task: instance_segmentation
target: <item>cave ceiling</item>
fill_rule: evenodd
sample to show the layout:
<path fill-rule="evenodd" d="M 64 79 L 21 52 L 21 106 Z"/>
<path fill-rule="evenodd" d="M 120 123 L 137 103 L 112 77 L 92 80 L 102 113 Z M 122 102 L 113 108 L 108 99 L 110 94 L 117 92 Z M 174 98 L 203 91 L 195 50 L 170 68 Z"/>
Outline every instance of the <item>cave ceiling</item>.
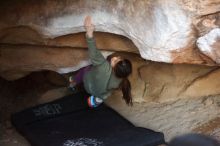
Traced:
<path fill-rule="evenodd" d="M 32 71 L 31 65 L 38 69 L 48 69 L 56 71 L 66 67 L 72 67 L 81 64 L 80 66 L 87 64 L 86 52 L 85 49 L 77 50 L 86 47 L 83 31 L 84 33 L 83 21 L 86 15 L 90 15 L 93 19 L 96 30 L 97 45 L 101 50 L 109 52 L 121 51 L 139 54 L 144 59 L 159 62 L 174 63 L 201 64 L 205 65 L 218 66 L 220 62 L 220 53 L 219 49 L 220 43 L 220 0 L 200 0 L 196 1 L 192 0 L 128 0 L 58 0 L 9 0 L 0 2 L 0 57 L 1 72 L 5 74 L 14 74 L 10 71 L 12 68 L 23 73 Z M 32 59 L 29 64 L 25 66 L 25 59 Z M 54 60 L 57 56 L 63 63 Z M 30 50 L 34 50 L 32 54 Z M 73 52 L 72 48 L 76 49 Z M 41 66 L 37 68 L 40 63 Z"/>

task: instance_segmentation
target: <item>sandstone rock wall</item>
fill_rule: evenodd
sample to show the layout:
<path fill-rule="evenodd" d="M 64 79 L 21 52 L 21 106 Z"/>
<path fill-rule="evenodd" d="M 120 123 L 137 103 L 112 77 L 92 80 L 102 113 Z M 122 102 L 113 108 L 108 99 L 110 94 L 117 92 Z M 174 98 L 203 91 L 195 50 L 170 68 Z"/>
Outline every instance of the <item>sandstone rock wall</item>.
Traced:
<path fill-rule="evenodd" d="M 204 128 L 207 133 L 207 123 L 213 120 L 218 122 L 219 111 L 220 77 L 220 72 L 219 68 L 220 60 L 220 0 L 104 0 L 10 0 L 0 1 L 0 76 L 8 80 L 16 80 L 36 71 L 47 70 L 51 70 L 63 74 L 72 72 L 90 63 L 87 56 L 86 42 L 84 36 L 83 20 L 86 15 L 91 15 L 93 19 L 96 29 L 95 37 L 97 42 L 97 47 L 102 50 L 103 54 L 106 56 L 114 52 L 124 52 L 120 54 L 130 59 L 133 65 L 133 72 L 129 79 L 132 85 L 132 93 L 134 104 L 133 108 L 127 107 L 121 98 L 122 94 L 118 91 L 113 92 L 112 96 L 108 99 L 107 103 L 136 125 L 145 127 L 164 132 L 167 139 L 185 132 L 198 131 L 206 132 L 198 128 Z M 67 93 L 66 88 L 62 88 L 59 90 L 53 90 L 45 92 L 44 96 L 34 101 L 34 104 L 41 103 L 53 100 L 57 95 L 57 99 Z M 48 84 L 48 80 L 52 80 L 57 77 L 51 76 L 45 81 L 34 76 L 33 78 L 41 83 L 36 89 L 42 85 Z M 40 93 L 29 91 L 28 97 L 33 94 L 36 96 Z M 212 129 L 208 133 L 214 133 L 220 134 Z M 12 100 L 9 96 L 4 96 L 5 99 Z M 27 99 L 23 99 L 25 107 Z M 10 103 L 12 108 L 14 105 L 14 101 Z M 219 130 L 219 126 L 212 126 Z M 1 87 L 6 87 L 4 82 Z M 28 85 L 34 85 L 30 81 Z M 26 81 L 22 84 L 26 85 Z"/>
<path fill-rule="evenodd" d="M 181 99 L 195 99 L 203 97 L 214 96 L 220 94 L 220 82 L 219 84 L 220 76 L 220 71 L 219 67 L 214 67 L 198 65 L 180 64 L 177 65 L 173 64 L 153 62 L 142 59 L 137 55 L 125 54 L 123 52 L 122 56 L 129 58 L 132 62 L 133 68 L 133 72 L 129 79 L 130 79 L 132 87 L 132 93 L 135 102 L 140 102 L 164 103 L 174 101 Z M 119 90 L 117 94 L 121 94 Z M 122 95 L 116 95 L 121 96 Z"/>
<path fill-rule="evenodd" d="M 84 17 L 89 14 L 93 17 L 96 28 L 97 31 L 114 33 L 125 36 L 133 41 L 137 47 L 141 55 L 144 59 L 162 62 L 174 63 L 207 64 L 211 65 L 218 64 L 218 53 L 215 53 L 219 45 L 218 43 L 219 31 L 219 17 L 220 1 L 218 0 L 189 1 L 181 0 L 182 1 L 174 0 L 170 1 L 160 0 L 128 0 L 93 1 L 87 0 L 74 1 L 68 0 L 61 1 L 57 0 L 46 0 L 40 1 L 28 0 L 16 1 L 10 0 L 1 2 L 0 13 L 5 14 L 0 16 L 0 42 L 5 43 L 4 39 L 9 34 L 14 34 L 15 37 L 20 37 L 20 40 L 5 42 L 9 43 L 23 43 L 21 42 L 40 44 L 45 44 L 45 39 L 50 39 L 63 36 L 70 34 L 84 31 L 83 24 Z M 19 31 L 21 27 L 27 31 L 19 35 Z M 212 36 L 204 40 L 199 38 L 207 35 Z M 30 33 L 34 33 L 33 37 Z M 206 49 L 209 45 L 209 50 Z"/>

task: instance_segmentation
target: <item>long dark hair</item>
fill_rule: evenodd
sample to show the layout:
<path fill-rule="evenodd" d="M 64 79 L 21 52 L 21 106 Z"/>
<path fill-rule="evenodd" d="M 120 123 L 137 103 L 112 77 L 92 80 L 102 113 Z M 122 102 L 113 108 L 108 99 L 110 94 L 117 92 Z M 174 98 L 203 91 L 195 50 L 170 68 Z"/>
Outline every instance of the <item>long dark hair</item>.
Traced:
<path fill-rule="evenodd" d="M 130 82 L 127 78 L 132 72 L 132 66 L 131 62 L 127 59 L 123 59 L 117 63 L 114 68 L 114 70 L 116 77 L 121 78 L 122 78 L 122 80 L 119 87 L 121 90 L 123 95 L 123 99 L 124 99 L 127 105 L 131 105 L 131 106 L 133 105 L 132 101 L 131 92 L 131 86 Z"/>

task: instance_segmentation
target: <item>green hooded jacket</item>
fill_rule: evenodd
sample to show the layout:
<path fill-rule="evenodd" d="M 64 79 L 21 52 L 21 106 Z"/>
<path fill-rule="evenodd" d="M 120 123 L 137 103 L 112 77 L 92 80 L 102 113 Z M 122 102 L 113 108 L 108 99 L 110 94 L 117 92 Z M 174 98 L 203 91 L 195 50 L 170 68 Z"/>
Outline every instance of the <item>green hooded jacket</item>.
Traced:
<path fill-rule="evenodd" d="M 83 78 L 84 86 L 87 92 L 96 97 L 103 99 L 103 100 L 107 98 L 110 94 L 112 90 L 118 88 L 120 83 L 122 80 L 121 79 L 116 77 L 110 64 L 104 57 L 101 53 L 101 51 L 97 49 L 95 41 L 93 38 L 90 38 L 86 37 L 86 39 L 88 47 L 89 56 L 91 60 L 92 66 L 91 70 L 86 73 Z"/>

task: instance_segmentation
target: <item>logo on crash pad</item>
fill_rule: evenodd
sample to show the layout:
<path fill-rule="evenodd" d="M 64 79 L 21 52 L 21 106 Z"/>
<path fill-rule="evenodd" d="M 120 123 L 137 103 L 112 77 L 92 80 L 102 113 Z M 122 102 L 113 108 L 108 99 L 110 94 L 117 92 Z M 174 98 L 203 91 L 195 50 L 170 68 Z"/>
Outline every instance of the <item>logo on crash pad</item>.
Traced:
<path fill-rule="evenodd" d="M 98 141 L 97 139 L 85 138 L 79 138 L 77 139 L 73 139 L 65 141 L 66 142 L 62 145 L 65 146 L 104 146 L 103 142 Z"/>
<path fill-rule="evenodd" d="M 61 113 L 62 108 L 60 104 L 46 104 L 46 105 L 33 109 L 33 111 L 34 115 L 38 117 L 39 116 L 47 116 L 56 115 Z"/>

